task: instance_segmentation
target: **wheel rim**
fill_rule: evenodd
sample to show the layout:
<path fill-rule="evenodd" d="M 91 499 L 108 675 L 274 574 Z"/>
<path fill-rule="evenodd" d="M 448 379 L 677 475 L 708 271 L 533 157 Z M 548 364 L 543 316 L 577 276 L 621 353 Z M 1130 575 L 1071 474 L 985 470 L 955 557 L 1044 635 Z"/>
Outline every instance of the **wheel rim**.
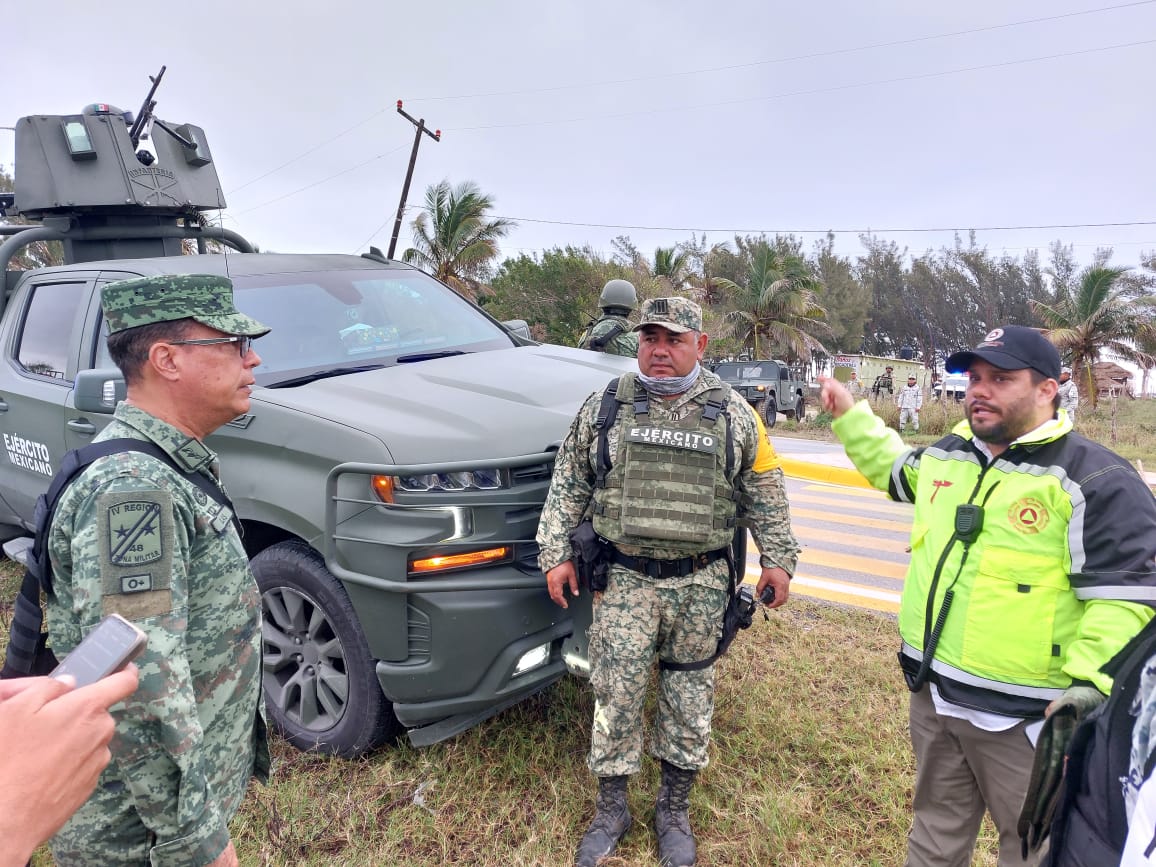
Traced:
<path fill-rule="evenodd" d="M 262 657 L 264 691 L 267 698 L 286 720 L 307 731 L 325 731 L 337 725 L 345 711 L 349 695 L 349 678 L 343 647 L 331 623 L 320 606 L 307 595 L 291 588 L 279 587 L 263 592 Z"/>

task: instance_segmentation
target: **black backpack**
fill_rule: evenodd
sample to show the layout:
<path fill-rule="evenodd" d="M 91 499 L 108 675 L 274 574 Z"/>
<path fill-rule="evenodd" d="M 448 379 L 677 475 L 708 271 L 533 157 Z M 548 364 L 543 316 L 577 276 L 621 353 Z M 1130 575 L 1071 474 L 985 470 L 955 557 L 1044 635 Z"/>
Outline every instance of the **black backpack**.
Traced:
<path fill-rule="evenodd" d="M 1051 827 L 1051 847 L 1044 863 L 1047 867 L 1102 867 L 1119 864 L 1128 833 L 1123 781 L 1129 776 L 1131 742 L 1138 709 L 1136 705 L 1141 677 L 1146 665 L 1156 652 L 1156 619 L 1152 619 L 1102 670 L 1114 679 L 1109 698 L 1096 708 L 1077 726 L 1068 749 L 1061 796 Z M 1155 751 L 1143 769 L 1143 779 L 1147 779 L 1156 763 Z"/>
<path fill-rule="evenodd" d="M 49 674 L 57 665 L 57 659 L 47 644 L 48 635 L 43 629 L 43 616 L 40 604 L 40 590 L 52 596 L 52 572 L 48 549 L 48 533 L 58 501 L 71 482 L 92 463 L 102 457 L 127 452 L 142 452 L 171 467 L 215 501 L 232 509 L 232 504 L 221 488 L 199 471 L 187 472 L 177 465 L 169 454 L 152 442 L 128 438 L 118 438 L 90 444 L 66 453 L 47 491 L 38 497 L 34 514 L 34 537 L 21 587 L 15 601 L 8 646 L 0 678 L 36 676 Z"/>

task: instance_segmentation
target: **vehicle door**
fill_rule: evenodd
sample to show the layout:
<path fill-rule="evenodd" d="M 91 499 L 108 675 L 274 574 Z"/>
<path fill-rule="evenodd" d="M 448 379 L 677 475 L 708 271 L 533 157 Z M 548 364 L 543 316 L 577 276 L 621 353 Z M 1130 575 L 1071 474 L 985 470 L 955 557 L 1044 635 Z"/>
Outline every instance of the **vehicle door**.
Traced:
<path fill-rule="evenodd" d="M 122 378 L 113 363 L 107 349 L 107 323 L 104 319 L 100 302 L 101 288 L 108 283 L 142 276 L 134 273 L 102 271 L 96 276 L 94 289 L 86 305 L 81 334 L 77 342 L 79 348 L 78 371 L 101 369 L 116 373 L 117 379 Z M 76 409 L 74 400 L 75 394 L 70 392 L 64 411 L 65 421 L 64 435 L 67 449 L 74 449 L 90 443 L 101 430 L 111 422 L 116 402 L 110 400 L 108 413 L 83 412 Z"/>
<path fill-rule="evenodd" d="M 66 441 L 65 412 L 77 366 L 80 336 L 96 274 L 92 272 L 50 272 L 29 278 L 10 302 L 4 339 L 5 388 L 0 391 L 0 434 L 4 448 L 0 460 L 0 489 L 19 522 L 31 528 L 36 498 L 46 489 L 69 445 Z"/>

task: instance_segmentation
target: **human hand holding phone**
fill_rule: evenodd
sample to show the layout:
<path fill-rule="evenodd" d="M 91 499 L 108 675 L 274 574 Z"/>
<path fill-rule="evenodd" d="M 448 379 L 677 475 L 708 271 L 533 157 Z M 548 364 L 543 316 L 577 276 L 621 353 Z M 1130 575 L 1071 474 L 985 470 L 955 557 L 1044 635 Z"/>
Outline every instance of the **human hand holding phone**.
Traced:
<path fill-rule="evenodd" d="M 107 708 L 129 696 L 138 687 L 137 667 L 130 666 L 83 688 L 74 688 L 68 679 L 62 680 L 50 677 L 23 678 L 0 681 L 0 741 L 6 745 L 0 752 L 0 840 L 4 841 L 0 864 L 11 855 L 13 864 L 24 864 L 38 845 L 55 833 L 91 793 L 100 774 L 110 760 L 108 745 L 114 733 L 114 722 Z"/>
<path fill-rule="evenodd" d="M 71 676 L 78 687 L 87 686 L 121 669 L 141 652 L 147 643 L 147 634 L 116 613 L 107 616 L 85 636 L 82 640 L 51 673 L 52 678 L 60 679 L 65 676 Z"/>

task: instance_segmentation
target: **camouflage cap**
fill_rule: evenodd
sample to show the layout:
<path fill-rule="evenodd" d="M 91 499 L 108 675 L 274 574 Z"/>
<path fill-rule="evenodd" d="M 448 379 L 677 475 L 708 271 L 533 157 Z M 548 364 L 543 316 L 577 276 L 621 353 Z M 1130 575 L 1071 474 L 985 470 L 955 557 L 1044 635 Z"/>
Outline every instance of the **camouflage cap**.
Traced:
<path fill-rule="evenodd" d="M 101 291 L 102 306 L 111 334 L 143 325 L 189 318 L 229 335 L 259 337 L 269 332 L 268 327 L 237 310 L 234 304 L 232 282 L 227 276 L 203 275 L 162 275 L 138 278 L 106 284 Z"/>
<path fill-rule="evenodd" d="M 702 311 L 697 303 L 681 297 L 648 299 L 642 305 L 639 323 L 632 330 L 637 331 L 649 325 L 657 325 L 676 333 L 692 331 L 702 331 Z"/>

